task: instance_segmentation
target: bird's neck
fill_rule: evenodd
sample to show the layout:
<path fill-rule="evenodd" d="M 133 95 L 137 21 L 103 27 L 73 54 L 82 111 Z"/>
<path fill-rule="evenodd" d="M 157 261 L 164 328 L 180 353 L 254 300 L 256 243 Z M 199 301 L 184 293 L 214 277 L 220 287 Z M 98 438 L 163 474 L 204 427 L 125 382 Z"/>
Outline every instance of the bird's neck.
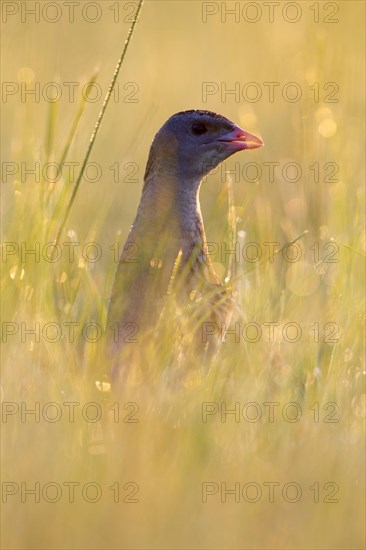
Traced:
<path fill-rule="evenodd" d="M 187 258 L 195 248 L 200 255 L 206 256 L 206 238 L 199 200 L 200 179 L 193 179 L 181 178 L 179 174 L 166 172 L 161 175 L 155 166 L 154 174 L 146 174 L 144 187 L 134 226 L 136 231 L 140 228 L 144 235 L 148 234 L 156 241 L 166 241 L 167 246 L 176 248 L 176 254 L 182 249 L 183 258 Z"/>

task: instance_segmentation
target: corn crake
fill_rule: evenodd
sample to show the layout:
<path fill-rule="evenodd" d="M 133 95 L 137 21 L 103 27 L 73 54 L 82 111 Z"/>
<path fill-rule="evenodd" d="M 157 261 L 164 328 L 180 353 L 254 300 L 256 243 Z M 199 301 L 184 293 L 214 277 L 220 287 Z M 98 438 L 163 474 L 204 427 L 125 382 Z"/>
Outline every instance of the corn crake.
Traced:
<path fill-rule="evenodd" d="M 197 345 L 203 347 L 200 327 L 203 321 L 228 322 L 233 308 L 233 298 L 229 290 L 222 285 L 212 265 L 208 252 L 206 238 L 199 200 L 199 192 L 202 179 L 225 159 L 239 151 L 261 147 L 263 143 L 261 139 L 243 130 L 225 117 L 212 112 L 200 110 L 191 110 L 174 114 L 159 130 L 152 143 L 146 169 L 140 203 L 121 256 L 115 279 L 110 302 L 106 333 L 106 358 L 111 367 L 112 383 L 128 375 L 131 365 L 139 361 L 139 355 L 151 337 L 164 309 L 163 304 L 168 294 L 173 294 L 177 308 L 192 307 L 192 296 L 199 296 L 200 300 L 193 300 L 196 304 L 195 326 L 190 328 Z"/>

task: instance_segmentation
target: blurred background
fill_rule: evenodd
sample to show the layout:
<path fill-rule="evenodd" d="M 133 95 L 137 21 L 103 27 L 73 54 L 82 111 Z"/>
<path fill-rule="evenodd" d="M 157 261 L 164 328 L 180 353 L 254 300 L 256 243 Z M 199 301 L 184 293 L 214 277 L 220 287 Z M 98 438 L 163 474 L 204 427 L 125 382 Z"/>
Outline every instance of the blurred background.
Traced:
<path fill-rule="evenodd" d="M 2 279 L 4 446 L 2 473 L 5 485 L 3 548 L 364 548 L 364 459 L 363 430 L 366 401 L 363 342 L 364 320 L 364 2 L 255 2 L 145 1 L 112 97 L 60 241 L 73 243 L 74 261 L 65 245 L 57 262 L 44 261 L 43 246 L 55 239 L 114 70 L 137 7 L 137 2 L 82 2 L 72 8 L 65 2 L 2 2 L 2 238 L 3 244 Z M 113 250 L 124 243 L 138 205 L 149 148 L 154 135 L 170 115 L 188 108 L 216 111 L 264 139 L 265 148 L 233 156 L 202 185 L 201 203 L 208 241 L 215 243 L 214 267 L 225 278 L 232 238 L 239 246 L 234 268 L 239 281 L 239 298 L 247 323 L 297 323 L 303 331 L 295 344 L 284 339 L 280 329 L 273 341 L 265 335 L 256 343 L 230 338 L 221 351 L 209 379 L 193 381 L 172 393 L 156 378 L 150 387 L 143 383 L 127 389 L 119 401 L 123 419 L 130 411 L 126 403 L 138 403 L 137 422 L 115 421 L 108 437 L 95 432 L 94 425 L 79 416 L 74 424 L 65 415 L 56 422 L 21 415 L 22 403 L 32 408 L 67 402 L 113 402 L 107 392 L 90 392 L 90 365 L 100 362 L 96 344 L 86 342 L 79 330 L 71 343 L 63 323 L 103 323 L 116 267 Z M 213 414 L 207 423 L 202 422 L 203 402 L 226 403 L 228 410 L 249 403 L 279 402 L 279 412 L 288 402 L 296 402 L 303 410 L 299 422 L 287 422 L 280 412 L 272 423 L 265 414 L 258 423 Z M 103 495 L 93 504 L 80 492 L 71 503 L 64 482 L 98 483 Z M 223 484 L 230 488 L 251 482 L 259 484 L 264 494 L 255 502 L 223 494 Z M 279 253 L 269 262 L 267 242 L 277 249 L 298 238 L 301 261 L 290 263 Z M 37 335 L 36 324 L 56 323 L 63 328 L 61 339 L 53 342 Z M 282 487 L 291 481 L 302 487 L 302 497 L 294 503 L 283 498 Z M 42 496 L 42 487 L 52 481 L 65 489 L 55 503 Z M 97 242 L 103 252 L 97 262 L 86 261 L 83 251 L 88 242 Z M 263 262 L 251 262 L 243 251 L 252 242 L 259 244 Z M 41 486 L 40 503 L 23 493 L 21 483 Z M 228 191 L 233 192 L 236 229 L 228 223 Z M 265 483 L 280 482 L 279 495 L 270 503 Z M 162 372 L 157 353 L 146 358 L 150 371 Z M 28 248 L 40 246 L 40 256 L 24 255 L 24 242 Z M 169 335 L 160 334 L 160 347 L 170 347 Z M 212 493 L 204 503 L 203 484 L 209 482 Z M 135 491 L 138 502 L 122 502 Z M 120 484 L 119 502 L 115 502 L 115 482 Z M 63 166 L 56 178 L 53 163 Z M 102 443 L 88 447 L 91 437 Z"/>

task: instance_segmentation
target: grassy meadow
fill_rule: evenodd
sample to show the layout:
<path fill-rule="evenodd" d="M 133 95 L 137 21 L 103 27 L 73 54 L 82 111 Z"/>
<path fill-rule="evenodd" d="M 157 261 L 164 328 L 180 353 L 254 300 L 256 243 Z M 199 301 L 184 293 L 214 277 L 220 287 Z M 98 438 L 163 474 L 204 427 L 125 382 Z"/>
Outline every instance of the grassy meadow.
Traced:
<path fill-rule="evenodd" d="M 365 236 L 364 231 L 364 3 L 359 1 L 279 3 L 271 12 L 264 2 L 145 1 L 80 185 L 60 237 L 56 257 L 51 258 L 52 247 L 65 216 L 94 127 L 137 6 L 137 2 L 81 1 L 72 14 L 66 2 L 2 2 L 2 281 L 2 547 L 8 549 L 353 549 L 365 547 L 364 431 L 366 405 L 364 343 Z M 114 396 L 108 389 L 108 366 L 97 342 L 104 324 L 118 257 L 139 203 L 148 151 L 154 134 L 172 113 L 193 108 L 217 111 L 264 140 L 265 148 L 235 154 L 202 183 L 201 206 L 214 266 L 223 280 L 231 269 L 240 310 L 207 375 L 202 377 L 199 363 L 173 388 L 176 314 L 168 306 L 143 356 L 143 374 Z M 25 9 L 40 9 L 39 18 Z"/>

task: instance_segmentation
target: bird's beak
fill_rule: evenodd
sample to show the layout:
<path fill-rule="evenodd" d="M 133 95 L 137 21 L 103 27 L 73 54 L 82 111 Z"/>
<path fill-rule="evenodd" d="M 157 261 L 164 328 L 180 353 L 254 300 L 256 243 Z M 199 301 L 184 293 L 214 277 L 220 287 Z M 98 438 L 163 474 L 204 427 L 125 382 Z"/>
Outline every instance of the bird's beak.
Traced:
<path fill-rule="evenodd" d="M 254 149 L 262 147 L 264 144 L 262 140 L 254 135 L 247 132 L 243 130 L 239 127 L 235 125 L 235 129 L 221 137 L 218 141 L 226 143 L 233 147 L 236 151 L 248 149 Z"/>

